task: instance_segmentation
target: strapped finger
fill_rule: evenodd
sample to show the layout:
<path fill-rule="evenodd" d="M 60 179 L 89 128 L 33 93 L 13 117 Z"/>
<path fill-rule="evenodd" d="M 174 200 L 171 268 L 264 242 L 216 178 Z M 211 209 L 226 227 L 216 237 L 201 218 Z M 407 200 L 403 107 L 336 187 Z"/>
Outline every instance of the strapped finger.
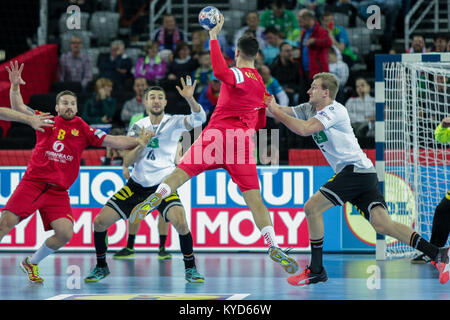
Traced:
<path fill-rule="evenodd" d="M 192 84 L 192 80 L 190 76 L 188 75 L 186 78 L 186 82 L 187 86 L 191 86 Z"/>

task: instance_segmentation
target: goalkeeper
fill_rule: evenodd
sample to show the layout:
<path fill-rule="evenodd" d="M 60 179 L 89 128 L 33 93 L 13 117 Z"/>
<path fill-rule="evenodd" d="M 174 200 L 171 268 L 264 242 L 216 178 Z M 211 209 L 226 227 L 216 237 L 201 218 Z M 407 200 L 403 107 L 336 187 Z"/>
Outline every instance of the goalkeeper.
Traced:
<path fill-rule="evenodd" d="M 435 213 L 433 218 L 432 227 L 432 232 L 430 242 L 431 243 L 438 247 L 444 247 L 447 241 L 450 231 L 450 189 L 435 209 Z M 445 143 L 450 143 L 450 117 L 445 117 L 442 121 L 437 127 L 435 131 L 435 138 L 438 142 Z M 424 264 L 430 262 L 432 259 L 425 254 L 420 254 L 411 260 L 411 263 L 418 264 Z"/>

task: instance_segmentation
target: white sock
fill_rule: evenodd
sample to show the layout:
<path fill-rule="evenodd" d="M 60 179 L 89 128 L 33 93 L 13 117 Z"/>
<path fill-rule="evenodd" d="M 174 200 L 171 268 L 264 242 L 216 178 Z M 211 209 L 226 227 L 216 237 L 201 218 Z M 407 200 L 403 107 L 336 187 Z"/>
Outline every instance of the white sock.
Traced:
<path fill-rule="evenodd" d="M 49 255 L 55 252 L 55 250 L 48 248 L 45 243 L 31 256 L 30 262 L 33 264 L 39 264 L 39 262 Z"/>
<path fill-rule="evenodd" d="M 271 225 L 264 227 L 261 231 L 266 243 L 269 247 L 273 246 L 278 247 L 278 245 L 276 241 L 275 234 L 273 226 L 269 226 Z"/>
<path fill-rule="evenodd" d="M 161 183 L 158 187 L 155 193 L 157 193 L 161 194 L 162 198 L 166 198 L 168 196 L 172 193 L 170 186 L 164 183 Z"/>

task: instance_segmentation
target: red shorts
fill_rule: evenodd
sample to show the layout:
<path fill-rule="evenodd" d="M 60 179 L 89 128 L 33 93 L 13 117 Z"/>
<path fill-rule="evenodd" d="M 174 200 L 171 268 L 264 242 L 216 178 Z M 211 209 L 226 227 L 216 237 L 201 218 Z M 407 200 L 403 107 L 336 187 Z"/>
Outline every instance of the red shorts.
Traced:
<path fill-rule="evenodd" d="M 24 220 L 38 210 L 39 210 L 45 230 L 46 231 L 53 229 L 49 223 L 61 218 L 66 218 L 73 222 L 72 211 L 68 193 L 65 189 L 42 182 L 27 180 L 22 179 L 5 206 L 3 210 L 7 210 L 20 217 L 20 221 Z"/>
<path fill-rule="evenodd" d="M 183 170 L 191 177 L 195 176 L 205 171 L 220 168 L 227 170 L 233 180 L 237 185 L 241 192 L 254 189 L 260 189 L 256 166 L 256 160 L 254 154 L 254 130 L 245 131 L 238 129 L 228 129 L 206 128 L 198 138 L 184 155 L 177 167 Z"/>

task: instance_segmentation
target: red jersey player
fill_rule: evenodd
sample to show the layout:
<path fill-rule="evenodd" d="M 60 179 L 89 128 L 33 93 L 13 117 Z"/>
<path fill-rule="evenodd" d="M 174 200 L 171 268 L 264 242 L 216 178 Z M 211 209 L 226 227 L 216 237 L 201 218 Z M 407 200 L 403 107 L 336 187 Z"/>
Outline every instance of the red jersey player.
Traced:
<path fill-rule="evenodd" d="M 236 60 L 236 67 L 228 68 L 221 52 L 217 37 L 223 25 L 224 17 L 220 14 L 220 22 L 209 33 L 210 37 L 211 59 L 214 74 L 222 83 L 217 105 L 208 125 L 186 153 L 177 167 L 158 187 L 156 191 L 141 204 L 135 207 L 130 217 L 130 222 L 142 220 L 147 214 L 157 208 L 161 201 L 192 177 L 208 170 L 223 168 L 228 171 L 232 179 L 238 186 L 253 216 L 256 225 L 261 232 L 269 248 L 269 254 L 272 259 L 281 265 L 289 273 L 295 273 L 298 269 L 297 262 L 280 249 L 276 242 L 274 229 L 267 209 L 262 200 L 257 173 L 256 163 L 253 153 L 254 147 L 253 138 L 255 131 L 265 127 L 266 111 L 264 101 L 267 96 L 265 85 L 261 77 L 255 68 L 254 63 L 259 47 L 257 40 L 252 37 L 243 37 L 239 39 L 235 56 Z"/>
<path fill-rule="evenodd" d="M 45 230 L 53 229 L 55 234 L 47 239 L 39 250 L 31 257 L 26 257 L 21 263 L 21 268 L 25 271 L 32 282 L 42 282 L 37 265 L 42 259 L 62 247 L 71 239 L 73 232 L 73 223 L 68 190 L 78 176 L 82 151 L 89 146 L 104 146 L 119 149 L 127 149 L 134 148 L 139 143 L 147 143 L 150 135 L 147 131 L 137 139 L 131 137 L 106 135 L 103 131 L 93 129 L 77 115 L 77 97 L 72 91 L 62 91 L 57 95 L 55 109 L 57 114 L 51 127 L 45 127 L 43 132 L 37 131 L 35 148 L 25 174 L 5 206 L 0 219 L 0 240 L 11 231 L 13 227 L 21 221 L 39 210 Z M 32 115 L 39 113 L 24 104 L 20 92 L 19 85 L 24 83 L 21 78 L 22 64 L 19 70 L 16 62 L 15 66 L 11 64 L 11 69 L 8 69 L 11 85 L 10 93 L 11 107 L 16 110 L 25 114 Z"/>

